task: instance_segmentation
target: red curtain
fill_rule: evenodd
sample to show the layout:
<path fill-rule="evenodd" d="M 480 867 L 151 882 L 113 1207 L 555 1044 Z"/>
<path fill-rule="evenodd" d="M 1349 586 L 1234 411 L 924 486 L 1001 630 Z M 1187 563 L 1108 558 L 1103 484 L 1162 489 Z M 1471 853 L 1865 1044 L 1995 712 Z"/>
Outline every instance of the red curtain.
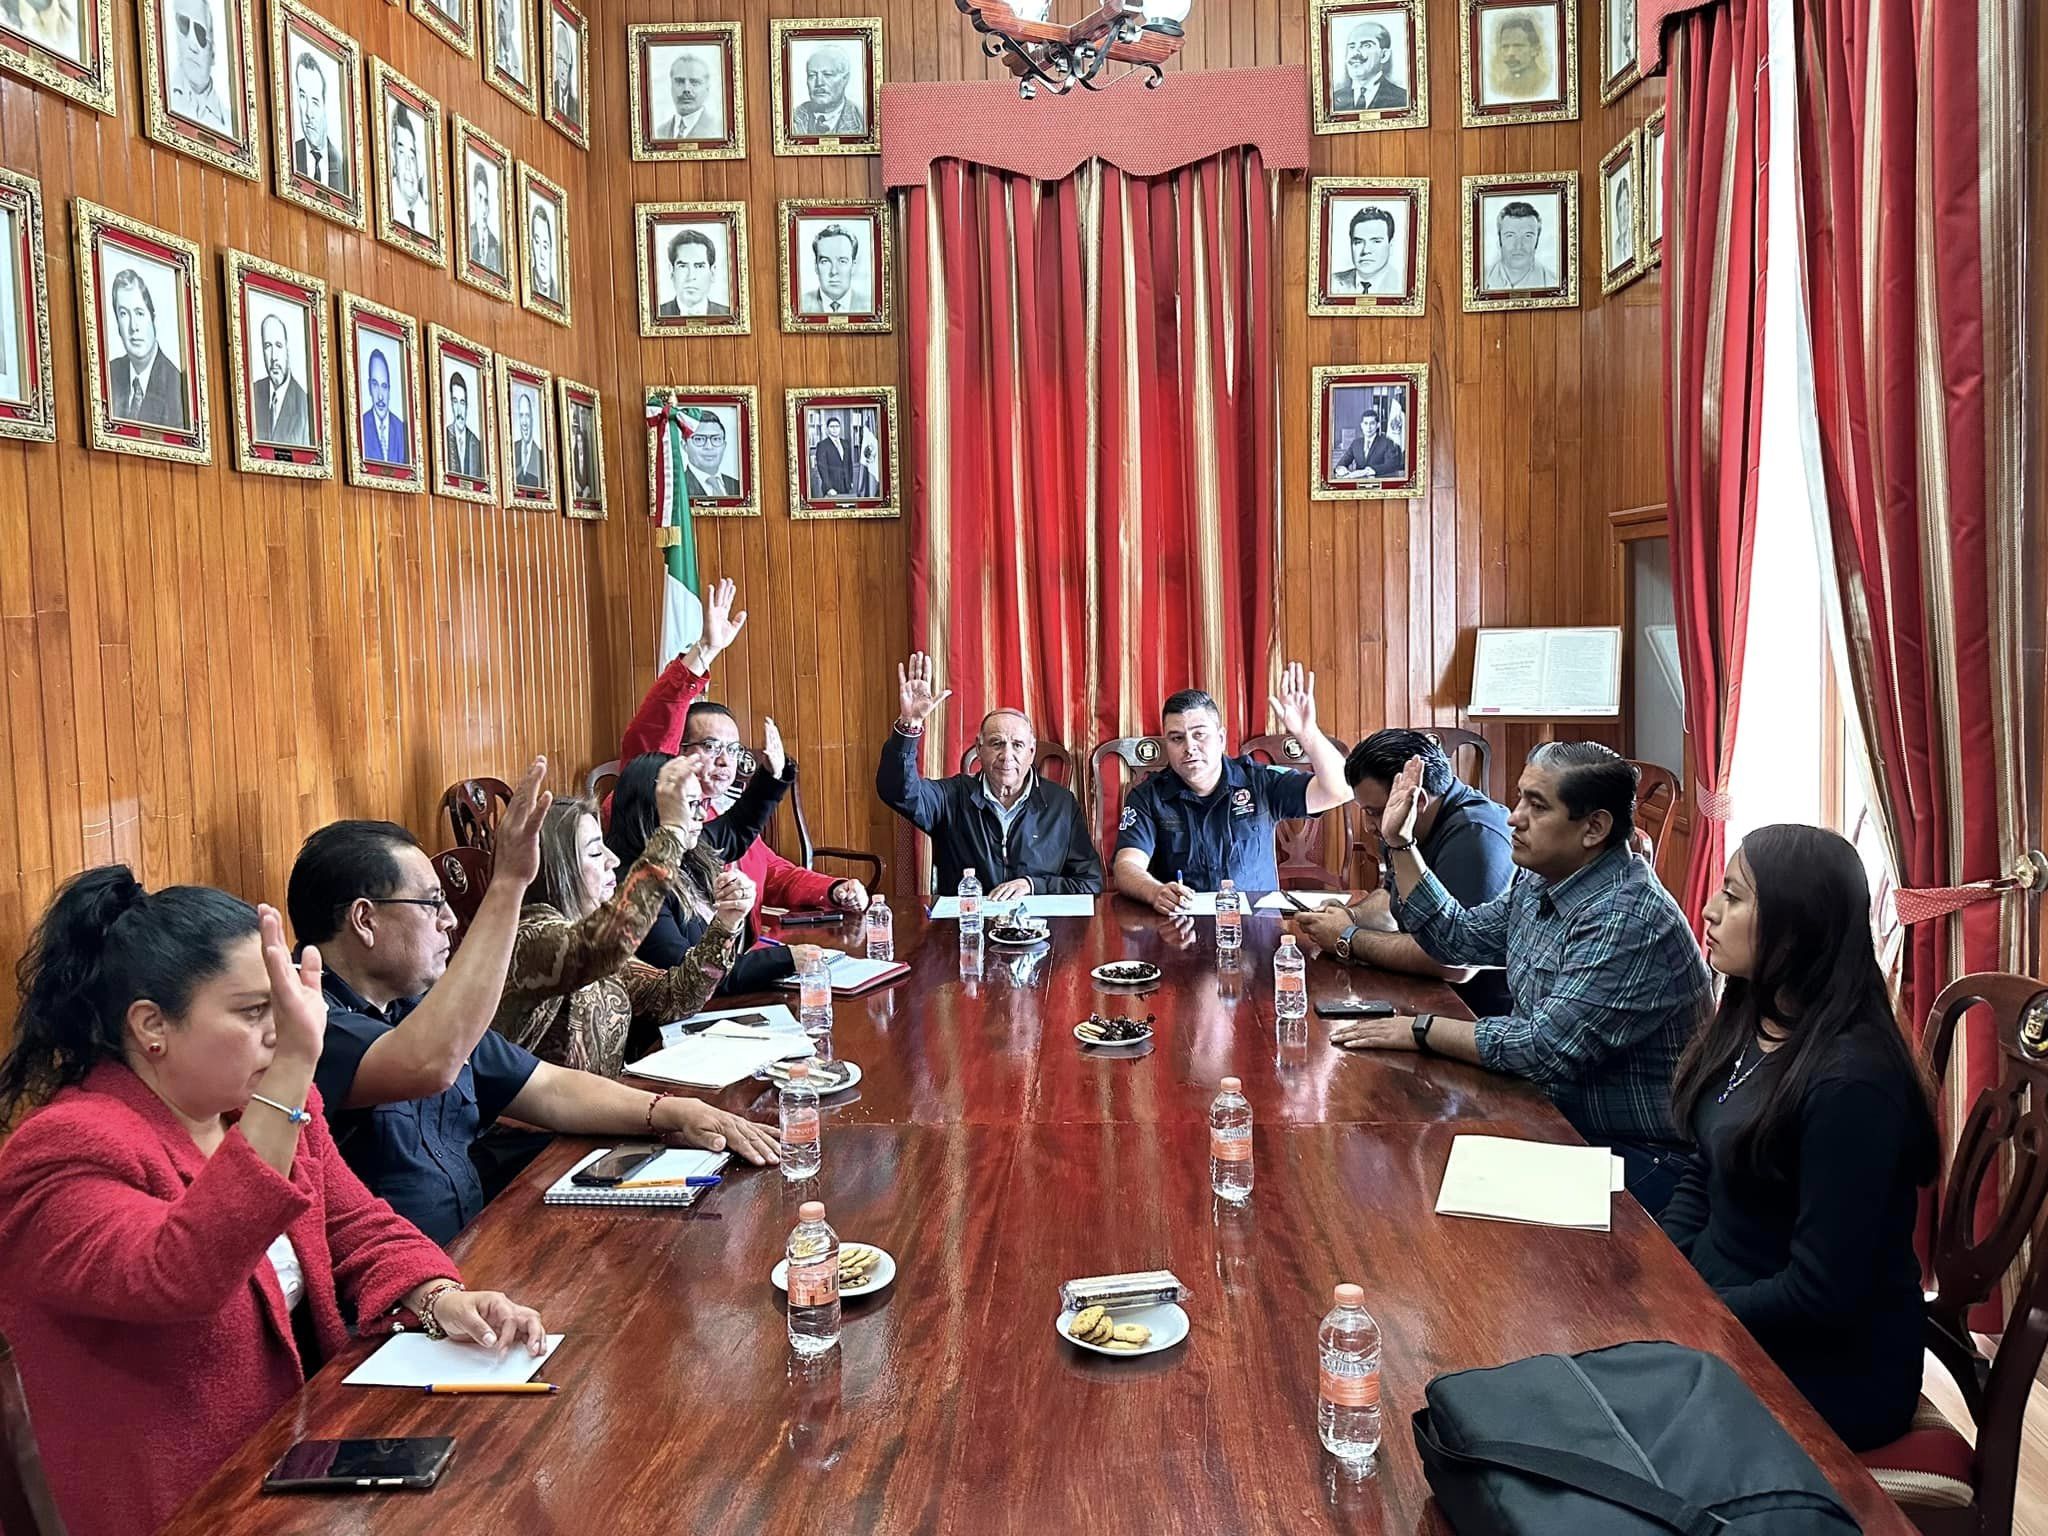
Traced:
<path fill-rule="evenodd" d="M 1821 445 L 1845 651 L 1879 806 L 1901 887 L 1899 913 L 1908 923 L 1903 1005 L 1917 1029 L 1938 989 L 1959 973 L 2024 966 L 2024 898 L 1934 890 L 1993 880 L 2011 869 L 2025 850 L 2033 805 L 2026 766 L 2037 704 L 2024 689 L 2022 585 L 2021 379 L 2024 134 L 2017 0 L 1932 5 L 1923 0 L 1803 0 L 1800 9 L 1800 141 L 1806 292 Z M 1998 1068 L 1989 1019 L 1968 1021 L 1944 1114 L 1953 1128 Z"/>
<path fill-rule="evenodd" d="M 1272 657 L 1278 487 L 1273 248 L 1277 190 L 1258 150 L 1239 147 L 1155 177 L 1138 177 L 1095 159 L 1055 182 L 942 158 L 909 194 L 904 222 L 911 349 L 912 636 L 938 659 L 942 684 L 954 689 L 926 767 L 951 771 L 985 709 L 1014 704 L 1081 761 L 1098 741 L 1152 729 L 1164 694 L 1191 685 L 1213 692 L 1234 735 L 1262 728 Z"/>
<path fill-rule="evenodd" d="M 1684 708 L 1697 813 L 1679 903 L 1696 924 L 1724 872 L 1728 777 L 1732 767 L 1745 649 L 1763 399 L 1763 284 L 1767 239 L 1768 141 L 1766 5 L 1760 0 L 1721 0 L 1673 19 L 1661 42 L 1668 62 L 1665 281 L 1663 291 L 1667 483 L 1675 613 L 1685 687 Z"/>

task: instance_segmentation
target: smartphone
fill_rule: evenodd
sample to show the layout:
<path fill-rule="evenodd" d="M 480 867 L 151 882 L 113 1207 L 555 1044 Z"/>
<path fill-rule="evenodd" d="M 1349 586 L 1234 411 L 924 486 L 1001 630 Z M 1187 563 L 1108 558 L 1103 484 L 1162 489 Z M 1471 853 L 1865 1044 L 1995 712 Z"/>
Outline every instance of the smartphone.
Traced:
<path fill-rule="evenodd" d="M 807 910 L 788 911 L 779 921 L 782 927 L 804 926 L 824 926 L 842 924 L 850 914 L 842 910 Z"/>
<path fill-rule="evenodd" d="M 416 1438 L 307 1440 L 297 1443 L 271 1468 L 262 1485 L 264 1493 L 432 1488 L 450 1461 L 455 1443 L 452 1437 L 420 1437 Z"/>
<path fill-rule="evenodd" d="M 619 1146 L 572 1176 L 572 1184 L 583 1187 L 610 1187 L 619 1184 L 657 1156 L 661 1149 L 656 1146 Z"/>
<path fill-rule="evenodd" d="M 1393 1004 L 1385 1001 L 1350 998 L 1335 998 L 1318 1001 L 1314 1006 L 1317 1017 L 1343 1019 L 1367 1019 L 1392 1017 L 1398 1012 Z"/>

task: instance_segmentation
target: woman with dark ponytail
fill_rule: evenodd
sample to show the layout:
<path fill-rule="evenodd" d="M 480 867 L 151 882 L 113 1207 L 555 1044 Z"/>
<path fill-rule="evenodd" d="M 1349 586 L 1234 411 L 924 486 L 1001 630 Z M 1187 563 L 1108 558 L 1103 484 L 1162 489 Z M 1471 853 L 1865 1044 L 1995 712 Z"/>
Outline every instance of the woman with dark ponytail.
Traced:
<path fill-rule="evenodd" d="M 540 1318 L 497 1293 L 463 1291 L 447 1255 L 365 1190 L 334 1149 L 312 1082 L 327 1019 L 317 950 L 291 962 L 278 913 L 199 886 L 146 893 L 125 866 L 89 869 L 60 890 L 20 966 L 16 1041 L 0 1067 L 0 1125 L 20 1120 L 0 1154 L 0 1328 L 14 1346 L 52 1493 L 71 1536 L 124 1536 L 154 1530 L 349 1337 L 343 1309 L 364 1329 L 401 1323 L 496 1348 L 543 1348 Z"/>
<path fill-rule="evenodd" d="M 1718 1012 L 1687 1048 L 1673 1082 L 1675 1120 L 1694 1135 L 1699 1157 L 1659 1219 L 1667 1233 L 1852 1450 L 1874 1448 L 1907 1432 L 1921 1382 L 1923 1305 L 1913 1241 L 1918 1192 L 1937 1172 L 1936 1131 L 1925 1081 L 1902 1035 L 1874 949 L 1867 879 L 1855 848 L 1832 831 L 1778 824 L 1751 832 L 1729 860 L 1723 888 L 1705 908 L 1706 957 L 1725 982 Z"/>

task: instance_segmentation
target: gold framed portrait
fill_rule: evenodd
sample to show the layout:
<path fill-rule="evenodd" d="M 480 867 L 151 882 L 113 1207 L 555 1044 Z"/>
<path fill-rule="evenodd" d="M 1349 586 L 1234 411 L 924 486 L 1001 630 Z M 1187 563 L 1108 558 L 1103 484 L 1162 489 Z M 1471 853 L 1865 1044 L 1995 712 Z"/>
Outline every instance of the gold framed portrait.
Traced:
<path fill-rule="evenodd" d="M 334 470 L 327 284 L 320 280 L 233 249 L 223 252 L 231 397 L 238 470 L 305 479 L 330 479 Z"/>
<path fill-rule="evenodd" d="M 1603 105 L 1611 104 L 1641 80 L 1636 0 L 1599 0 L 1601 17 L 1601 100 Z"/>
<path fill-rule="evenodd" d="M 862 155 L 879 153 L 879 113 L 883 58 L 883 24 L 881 18 L 774 19 L 770 21 L 771 111 L 776 155 Z"/>
<path fill-rule="evenodd" d="M 38 180 L 0 168 L 0 437 L 47 442 L 55 439 L 55 398 L 43 202 Z"/>
<path fill-rule="evenodd" d="M 514 299 L 515 254 L 508 213 L 517 184 L 513 159 L 507 147 L 458 114 L 452 118 L 452 147 L 450 165 L 453 219 L 456 228 L 454 266 L 457 280 L 509 302 Z"/>
<path fill-rule="evenodd" d="M 558 481 L 554 435 L 554 381 L 549 371 L 498 354 L 496 359 L 504 502 L 505 506 L 556 510 Z"/>
<path fill-rule="evenodd" d="M 789 389 L 785 391 L 790 515 L 793 519 L 861 519 L 897 517 L 900 512 L 896 391 L 892 386 L 863 389 Z"/>
<path fill-rule="evenodd" d="M 518 166 L 521 303 L 523 307 L 563 326 L 571 325 L 571 254 L 566 190 L 523 161 Z"/>
<path fill-rule="evenodd" d="M 71 0 L 61 3 L 0 6 L 0 69 L 55 91 L 97 111 L 111 115 L 116 113 L 114 85 L 112 0 Z"/>
<path fill-rule="evenodd" d="M 750 334 L 746 204 L 736 202 L 642 203 L 634 206 L 637 292 L 641 335 Z"/>
<path fill-rule="evenodd" d="M 366 228 L 361 52 L 357 43 L 297 0 L 273 0 L 271 11 L 271 88 L 276 189 L 279 196 L 360 232 Z"/>
<path fill-rule="evenodd" d="M 485 81 L 529 113 L 537 112 L 538 103 L 536 50 L 532 33 L 532 0 L 478 0 Z"/>
<path fill-rule="evenodd" d="M 439 324 L 428 325 L 428 354 L 431 371 L 434 454 L 432 491 L 440 496 L 489 505 L 498 504 L 495 425 L 495 384 L 492 351 Z"/>
<path fill-rule="evenodd" d="M 1667 168 L 1666 109 L 1661 106 L 1646 119 L 1643 128 L 1643 195 L 1641 199 L 1641 245 L 1646 266 L 1660 266 L 1663 257 L 1665 182 Z"/>
<path fill-rule="evenodd" d="M 1313 0 L 1311 15 L 1312 43 L 1309 53 L 1313 126 L 1318 135 L 1427 127 L 1429 117 L 1426 0 Z"/>
<path fill-rule="evenodd" d="M 645 161 L 743 159 L 746 153 L 743 29 L 739 23 L 714 21 L 628 25 L 630 143 L 632 159 Z"/>
<path fill-rule="evenodd" d="M 340 374 L 342 388 L 347 477 L 354 486 L 418 494 L 426 489 L 420 324 L 412 317 L 344 291 L 337 300 L 342 351 Z"/>
<path fill-rule="evenodd" d="M 1574 120 L 1578 117 L 1577 0 L 1461 0 L 1460 63 L 1462 126 L 1472 127 Z"/>
<path fill-rule="evenodd" d="M 1312 369 L 1312 441 L 1316 446 L 1310 495 L 1316 500 L 1398 500 L 1426 498 L 1429 487 L 1429 387 L 1427 364 L 1329 365 Z"/>
<path fill-rule="evenodd" d="M 568 518 L 583 520 L 602 520 L 608 515 L 601 399 L 596 389 L 558 374 L 556 381 L 561 452 L 562 511 Z"/>
<path fill-rule="evenodd" d="M 686 436 L 678 448 L 659 439 L 665 425 L 649 426 L 649 509 L 660 509 L 665 461 L 675 458 L 667 471 L 680 478 L 693 516 L 760 517 L 758 394 L 756 386 L 654 386 L 647 391 L 647 413 L 651 423 L 669 406 L 681 420 Z"/>
<path fill-rule="evenodd" d="M 203 331 L 203 286 L 198 245 L 77 197 L 73 201 L 80 310 L 81 375 L 87 411 L 89 447 L 190 464 L 213 462 Z"/>
<path fill-rule="evenodd" d="M 791 199 L 778 204 L 778 268 L 782 329 L 787 332 L 824 331 L 887 332 L 892 329 L 893 238 L 889 206 L 884 202 L 846 202 Z"/>
<path fill-rule="evenodd" d="M 448 229 L 442 109 L 440 103 L 378 57 L 370 60 L 372 120 L 373 175 L 377 188 L 376 237 L 440 269 L 446 267 Z"/>
<path fill-rule="evenodd" d="M 1601 232 L 1601 285 L 1603 294 L 1613 293 L 1643 275 L 1649 268 L 1643 257 L 1642 224 L 1643 149 L 1640 130 L 1631 130 L 1600 162 Z"/>
<path fill-rule="evenodd" d="M 1576 171 L 1473 175 L 1462 178 L 1462 221 L 1463 309 L 1475 312 L 1577 307 L 1579 300 L 1579 179 Z"/>
<path fill-rule="evenodd" d="M 584 13 L 567 0 L 541 0 L 543 67 L 542 118 L 580 148 L 589 149 L 589 27 Z"/>
<path fill-rule="evenodd" d="M 477 22 L 472 0 L 409 0 L 412 14 L 465 58 L 475 57 Z"/>
<path fill-rule="evenodd" d="M 1309 314 L 1319 316 L 1385 315 L 1414 316 L 1425 312 L 1429 234 L 1429 179 L 1425 177 L 1314 177 L 1311 181 L 1308 270 Z"/>
<path fill-rule="evenodd" d="M 255 45 L 249 0 L 139 0 L 137 14 L 143 69 L 144 132 L 152 140 L 245 179 L 262 180 L 261 149 L 255 88 Z"/>

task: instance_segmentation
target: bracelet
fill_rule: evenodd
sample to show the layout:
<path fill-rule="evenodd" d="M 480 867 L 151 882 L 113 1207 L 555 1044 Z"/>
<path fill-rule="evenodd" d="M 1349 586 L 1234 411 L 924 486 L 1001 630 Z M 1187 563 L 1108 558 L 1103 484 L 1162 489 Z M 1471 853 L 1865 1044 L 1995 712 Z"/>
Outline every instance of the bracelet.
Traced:
<path fill-rule="evenodd" d="M 913 738 L 920 737 L 924 732 L 925 727 L 922 722 L 911 724 L 899 717 L 893 724 L 893 728 L 898 734 Z"/>
<path fill-rule="evenodd" d="M 1404 842 L 1391 839 L 1383 834 L 1382 839 L 1383 846 L 1390 851 L 1395 852 L 1410 851 L 1416 846 L 1413 839 Z"/>
<path fill-rule="evenodd" d="M 302 1106 L 295 1109 L 280 1102 L 259 1094 L 251 1094 L 251 1101 L 274 1109 L 284 1115 L 289 1123 L 296 1128 L 311 1122 L 311 1113 Z"/>
<path fill-rule="evenodd" d="M 672 1091 L 661 1091 L 651 1097 L 647 1108 L 646 1127 L 650 1134 L 659 1134 L 654 1123 L 654 1117 L 660 1103 L 668 1099 L 681 1096 Z"/>
<path fill-rule="evenodd" d="M 1419 1054 L 1431 1055 L 1435 1054 L 1429 1042 L 1429 1037 L 1434 1021 L 1434 1014 L 1424 1013 L 1413 1018 L 1411 1029 L 1415 1048 Z"/>
<path fill-rule="evenodd" d="M 436 1303 L 446 1292 L 464 1289 L 460 1281 L 444 1279 L 431 1285 L 423 1297 L 415 1313 L 423 1333 L 429 1340 L 444 1340 L 447 1336 L 446 1330 L 439 1322 L 435 1314 Z"/>

